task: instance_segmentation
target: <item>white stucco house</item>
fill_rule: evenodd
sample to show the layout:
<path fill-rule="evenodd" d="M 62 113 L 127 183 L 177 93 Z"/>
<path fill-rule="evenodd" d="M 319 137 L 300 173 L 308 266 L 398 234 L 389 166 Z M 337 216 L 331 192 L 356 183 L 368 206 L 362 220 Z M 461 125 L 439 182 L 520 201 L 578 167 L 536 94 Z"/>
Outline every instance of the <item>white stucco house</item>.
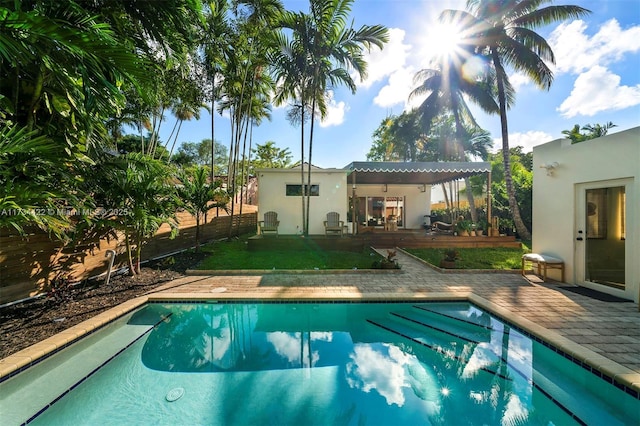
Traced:
<path fill-rule="evenodd" d="M 639 302 L 640 294 L 640 126 L 631 129 L 599 138 L 575 144 L 566 139 L 555 140 L 533 148 L 533 220 L 532 251 L 561 258 L 565 263 L 565 278 L 567 282 Z"/>
<path fill-rule="evenodd" d="M 363 227 L 384 228 L 391 216 L 397 229 L 421 229 L 425 220 L 425 215 L 430 215 L 431 186 L 466 177 L 490 172 L 490 164 L 486 162 L 354 162 L 341 169 L 335 168 L 324 169 L 312 166 L 309 229 L 309 234 L 324 234 L 324 221 L 328 212 L 337 212 L 348 228 L 348 233 L 354 233 Z M 302 232 L 301 173 L 300 167 L 286 169 L 260 169 L 256 171 L 258 179 L 258 221 L 268 211 L 276 211 L 280 222 L 279 233 L 294 235 Z M 350 212 L 355 206 L 359 227 L 352 224 Z"/>
<path fill-rule="evenodd" d="M 301 234 L 303 229 L 301 196 L 302 192 L 300 167 L 284 169 L 258 169 L 256 173 L 258 180 L 258 220 L 261 220 L 264 213 L 270 211 L 274 211 L 278 214 L 279 226 L 278 233 L 288 235 Z M 309 221 L 309 234 L 324 234 L 324 221 L 328 212 L 334 211 L 340 214 L 340 218 L 346 222 L 347 210 L 346 190 L 347 186 L 347 176 L 344 170 L 335 168 L 327 169 L 312 167 L 312 174 Z M 306 181 L 306 166 L 305 168 L 305 183 Z"/>

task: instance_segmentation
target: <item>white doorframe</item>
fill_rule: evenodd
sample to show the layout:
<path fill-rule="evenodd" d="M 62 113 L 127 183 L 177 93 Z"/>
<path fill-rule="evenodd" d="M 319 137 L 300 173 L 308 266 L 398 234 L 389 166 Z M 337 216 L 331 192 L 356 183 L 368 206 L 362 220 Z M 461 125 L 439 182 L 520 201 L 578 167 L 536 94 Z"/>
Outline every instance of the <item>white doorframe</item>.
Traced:
<path fill-rule="evenodd" d="M 626 196 L 625 207 L 625 228 L 628 233 L 630 216 L 634 214 L 631 209 L 629 193 L 633 186 L 633 179 L 616 179 L 611 180 L 576 184 L 575 188 L 574 249 L 574 282 L 579 285 L 606 293 L 626 298 L 633 300 L 637 296 L 638 290 L 633 280 L 632 256 L 635 250 L 629 243 L 629 239 L 625 240 L 624 266 L 625 270 L 625 286 L 624 290 L 588 280 L 586 275 L 587 237 L 587 201 L 586 196 L 587 190 L 616 187 L 624 187 Z"/>

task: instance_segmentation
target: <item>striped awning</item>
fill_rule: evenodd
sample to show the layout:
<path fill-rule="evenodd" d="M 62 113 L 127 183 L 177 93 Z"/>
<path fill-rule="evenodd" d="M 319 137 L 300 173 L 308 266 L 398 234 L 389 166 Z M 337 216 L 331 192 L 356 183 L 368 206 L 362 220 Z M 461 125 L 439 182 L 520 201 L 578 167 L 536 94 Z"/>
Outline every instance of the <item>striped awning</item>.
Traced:
<path fill-rule="evenodd" d="M 354 162 L 343 168 L 348 171 L 348 184 L 423 184 L 432 185 L 490 172 L 492 165 L 488 162 Z"/>

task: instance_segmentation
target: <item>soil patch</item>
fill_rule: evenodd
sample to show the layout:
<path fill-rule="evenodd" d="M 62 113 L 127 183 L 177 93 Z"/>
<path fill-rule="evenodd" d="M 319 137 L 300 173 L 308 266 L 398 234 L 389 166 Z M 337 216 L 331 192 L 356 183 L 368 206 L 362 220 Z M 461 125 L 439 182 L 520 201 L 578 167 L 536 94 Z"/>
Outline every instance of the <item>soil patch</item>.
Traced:
<path fill-rule="evenodd" d="M 167 282 L 185 276 L 186 269 L 193 269 L 208 254 L 185 252 L 145 264 L 138 276 L 112 275 L 108 286 L 104 286 L 104 278 L 97 280 L 90 280 L 53 295 L 49 295 L 27 302 L 0 309 L 0 359 L 19 351 L 120 304 L 128 300 L 148 293 Z"/>

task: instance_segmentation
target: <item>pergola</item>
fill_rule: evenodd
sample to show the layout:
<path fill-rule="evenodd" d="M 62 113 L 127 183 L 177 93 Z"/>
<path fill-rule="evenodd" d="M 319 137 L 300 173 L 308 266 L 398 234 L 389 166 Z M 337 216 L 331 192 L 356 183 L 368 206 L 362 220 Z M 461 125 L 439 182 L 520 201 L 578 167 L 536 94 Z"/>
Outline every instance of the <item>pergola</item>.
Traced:
<path fill-rule="evenodd" d="M 348 171 L 347 181 L 352 187 L 354 198 L 357 184 L 404 184 L 435 185 L 487 173 L 487 217 L 491 218 L 491 164 L 487 162 L 353 162 L 343 168 Z"/>

